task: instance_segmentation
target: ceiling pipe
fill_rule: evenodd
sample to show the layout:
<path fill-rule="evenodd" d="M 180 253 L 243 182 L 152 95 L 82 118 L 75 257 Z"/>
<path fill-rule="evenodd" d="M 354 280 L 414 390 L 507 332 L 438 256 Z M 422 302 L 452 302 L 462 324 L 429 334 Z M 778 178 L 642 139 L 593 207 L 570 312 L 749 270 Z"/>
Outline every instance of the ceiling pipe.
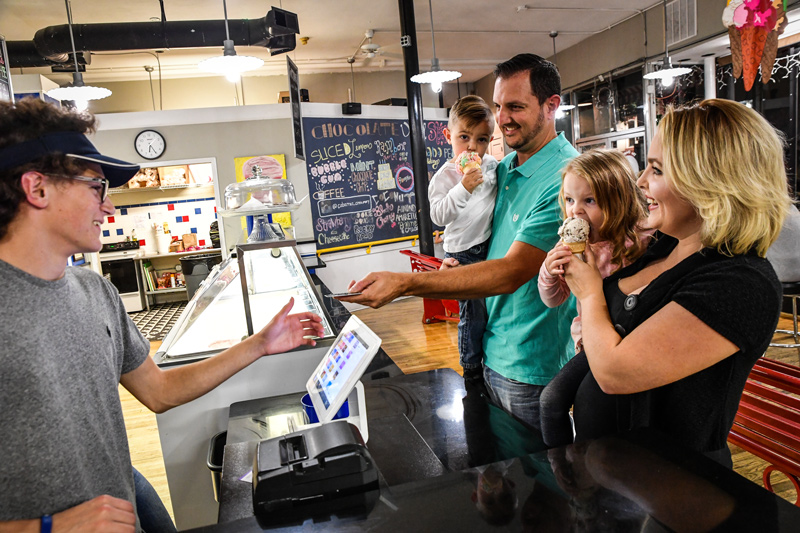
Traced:
<path fill-rule="evenodd" d="M 70 55 L 66 53 L 47 58 L 42 56 L 37 49 L 33 41 L 7 41 L 7 47 L 9 51 L 9 67 L 42 67 L 67 65 L 71 62 Z M 80 63 L 84 63 L 83 54 L 78 53 Z"/>
<path fill-rule="evenodd" d="M 185 48 L 219 47 L 226 38 L 225 20 L 191 21 L 79 24 L 73 24 L 75 46 L 78 51 L 88 52 Z M 244 19 L 228 20 L 230 38 L 236 46 L 258 46 L 270 49 L 271 55 L 290 51 L 295 48 L 295 34 L 299 32 L 296 14 L 273 7 L 264 18 L 252 20 Z M 65 55 L 72 52 L 68 25 L 55 25 L 38 30 L 32 41 L 7 41 L 9 67 L 16 68 L 47 66 L 61 62 Z"/>

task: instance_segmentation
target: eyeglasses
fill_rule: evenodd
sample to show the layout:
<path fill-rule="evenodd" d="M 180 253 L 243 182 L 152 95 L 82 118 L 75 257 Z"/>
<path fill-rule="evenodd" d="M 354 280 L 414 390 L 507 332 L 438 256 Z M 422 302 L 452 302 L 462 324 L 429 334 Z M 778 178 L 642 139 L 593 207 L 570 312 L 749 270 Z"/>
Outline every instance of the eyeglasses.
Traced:
<path fill-rule="evenodd" d="M 101 203 L 105 202 L 108 196 L 109 182 L 107 178 L 81 176 L 61 175 L 57 175 L 57 177 L 90 183 L 98 184 L 102 187 L 99 189 L 95 188 L 98 194 Z"/>

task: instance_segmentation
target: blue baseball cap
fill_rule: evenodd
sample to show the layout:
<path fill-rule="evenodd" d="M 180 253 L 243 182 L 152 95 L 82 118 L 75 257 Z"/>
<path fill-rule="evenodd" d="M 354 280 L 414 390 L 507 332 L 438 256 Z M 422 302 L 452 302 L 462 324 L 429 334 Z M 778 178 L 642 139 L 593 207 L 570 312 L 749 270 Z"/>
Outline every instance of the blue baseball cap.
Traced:
<path fill-rule="evenodd" d="M 7 170 L 36 160 L 51 154 L 62 154 L 68 157 L 98 164 L 102 168 L 104 176 L 108 179 L 111 188 L 118 187 L 128 182 L 140 169 L 139 165 L 123 161 L 100 154 L 84 133 L 67 131 L 47 134 L 35 139 L 8 146 L 0 150 L 0 171 Z"/>

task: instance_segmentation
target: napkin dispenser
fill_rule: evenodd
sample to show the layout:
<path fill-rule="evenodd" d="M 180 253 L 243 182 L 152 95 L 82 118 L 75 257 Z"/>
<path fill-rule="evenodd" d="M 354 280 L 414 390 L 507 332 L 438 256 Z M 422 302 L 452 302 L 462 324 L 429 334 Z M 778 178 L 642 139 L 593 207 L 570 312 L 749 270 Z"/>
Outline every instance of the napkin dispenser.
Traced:
<path fill-rule="evenodd" d="M 261 441 L 257 445 L 253 473 L 253 503 L 255 514 L 262 519 L 266 517 L 278 522 L 288 519 L 325 514 L 335 514 L 341 510 L 357 508 L 368 511 L 377 499 L 378 491 L 378 471 L 365 445 L 358 429 L 343 419 L 278 437 Z"/>

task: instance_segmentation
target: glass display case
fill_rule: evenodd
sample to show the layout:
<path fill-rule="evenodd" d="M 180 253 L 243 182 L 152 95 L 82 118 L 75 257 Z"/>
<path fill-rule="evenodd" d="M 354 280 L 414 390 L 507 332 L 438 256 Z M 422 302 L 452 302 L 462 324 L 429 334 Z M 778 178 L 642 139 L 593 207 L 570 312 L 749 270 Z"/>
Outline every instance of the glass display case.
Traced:
<path fill-rule="evenodd" d="M 190 301 L 164 341 L 155 361 L 160 364 L 180 363 L 213 355 L 237 343 L 265 326 L 290 299 L 295 298 L 292 313 L 311 311 L 323 318 L 324 338 L 334 337 L 330 318 L 296 248 L 296 242 L 292 240 L 277 240 L 273 241 L 238 245 L 235 254 L 214 268 Z"/>

